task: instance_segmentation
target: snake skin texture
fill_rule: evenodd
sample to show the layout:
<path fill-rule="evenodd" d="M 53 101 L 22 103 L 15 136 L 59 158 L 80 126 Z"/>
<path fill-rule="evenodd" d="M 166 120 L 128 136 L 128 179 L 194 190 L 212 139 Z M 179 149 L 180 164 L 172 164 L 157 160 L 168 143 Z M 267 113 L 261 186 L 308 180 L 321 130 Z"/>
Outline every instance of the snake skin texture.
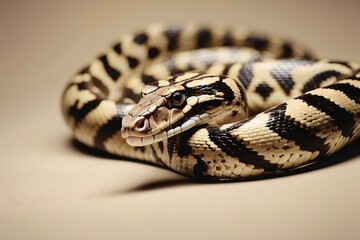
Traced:
<path fill-rule="evenodd" d="M 170 168 L 189 177 L 212 179 L 241 179 L 276 173 L 306 165 L 332 154 L 360 136 L 360 66 L 357 62 L 323 60 L 315 59 L 309 51 L 300 45 L 277 37 L 252 32 L 245 28 L 195 24 L 173 25 L 153 24 L 144 30 L 124 35 L 103 54 L 97 57 L 71 79 L 62 96 L 62 113 L 76 140 L 88 146 L 116 155 L 153 163 Z"/>

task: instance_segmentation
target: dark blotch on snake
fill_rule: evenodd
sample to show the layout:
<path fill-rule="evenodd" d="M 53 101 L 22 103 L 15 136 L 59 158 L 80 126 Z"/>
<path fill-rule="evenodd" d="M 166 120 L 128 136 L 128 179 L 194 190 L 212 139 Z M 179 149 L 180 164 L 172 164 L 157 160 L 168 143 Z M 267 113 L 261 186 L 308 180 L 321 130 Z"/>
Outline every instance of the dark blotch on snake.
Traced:
<path fill-rule="evenodd" d="M 199 48 L 203 48 L 209 45 L 210 42 L 212 38 L 211 31 L 208 29 L 204 28 L 199 30 L 197 38 L 197 47 Z"/>
<path fill-rule="evenodd" d="M 127 59 L 129 67 L 133 69 L 137 67 L 139 63 L 139 61 L 134 57 L 128 56 Z"/>
<path fill-rule="evenodd" d="M 250 47 L 252 47 L 259 51 L 261 51 L 265 50 L 268 46 L 268 40 L 263 37 L 257 36 L 250 36 L 245 40 L 246 44 Z"/>
<path fill-rule="evenodd" d="M 247 89 L 253 78 L 253 65 L 250 63 L 246 64 L 244 64 L 239 71 L 238 78 L 246 89 Z"/>
<path fill-rule="evenodd" d="M 230 32 L 228 32 L 224 35 L 223 42 L 223 46 L 232 46 L 234 45 L 234 41 L 233 37 Z"/>
<path fill-rule="evenodd" d="M 113 48 L 113 49 L 117 54 L 121 55 L 122 52 L 121 45 L 122 44 L 118 43 L 114 45 Z"/>
<path fill-rule="evenodd" d="M 167 48 L 170 51 L 172 51 L 176 49 L 178 45 L 178 40 L 180 35 L 181 29 L 180 27 L 176 25 L 172 25 L 171 27 L 170 25 L 168 29 L 164 31 L 164 33 L 168 41 Z"/>
<path fill-rule="evenodd" d="M 148 40 L 148 35 L 145 33 L 140 33 L 136 35 L 133 40 L 134 42 L 140 45 L 145 44 Z"/>
<path fill-rule="evenodd" d="M 148 57 L 149 59 L 153 59 L 157 57 L 160 53 L 160 50 L 159 49 L 155 47 L 151 47 L 148 51 Z"/>
<path fill-rule="evenodd" d="M 266 101 L 266 100 L 270 95 L 272 91 L 273 93 L 273 88 L 272 88 L 265 82 L 260 83 L 255 89 L 255 93 L 256 91 L 261 97 L 262 95 L 263 100 Z"/>
<path fill-rule="evenodd" d="M 293 56 L 293 48 L 292 48 L 290 43 L 284 43 L 282 47 L 282 53 L 280 57 L 281 58 L 289 58 Z"/>
<path fill-rule="evenodd" d="M 116 80 L 121 76 L 121 73 L 117 70 L 111 66 L 110 65 L 109 63 L 106 55 L 103 55 L 99 57 L 99 59 L 102 63 L 104 68 L 107 73 L 111 78 L 111 79 L 115 81 Z"/>
<path fill-rule="evenodd" d="M 301 60 L 288 60 L 286 61 L 280 61 L 270 72 L 273 78 L 276 79 L 280 86 L 284 91 L 287 95 L 289 95 L 295 84 L 295 83 L 292 77 L 292 72 L 296 67 L 300 66 L 304 66 L 313 64 L 313 61 Z"/>
<path fill-rule="evenodd" d="M 141 74 L 141 79 L 144 84 L 148 84 L 156 82 L 156 78 L 155 78 L 151 75 L 147 75 L 143 74 L 142 76 Z"/>

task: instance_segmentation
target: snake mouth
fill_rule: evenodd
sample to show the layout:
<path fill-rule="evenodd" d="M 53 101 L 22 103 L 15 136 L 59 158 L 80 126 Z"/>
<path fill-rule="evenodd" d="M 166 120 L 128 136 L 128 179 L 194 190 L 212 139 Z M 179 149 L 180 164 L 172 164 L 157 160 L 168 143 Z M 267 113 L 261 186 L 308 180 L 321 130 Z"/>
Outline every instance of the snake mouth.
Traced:
<path fill-rule="evenodd" d="M 209 112 L 203 112 L 199 114 L 193 116 L 185 117 L 180 119 L 163 129 L 159 131 L 151 133 L 151 131 L 149 135 L 139 136 L 130 135 L 125 137 L 126 142 L 131 146 L 144 146 L 159 142 L 178 134 L 186 131 L 196 126 L 206 124 L 216 119 L 220 116 L 223 111 L 223 107 L 218 107 L 213 109 Z"/>
<path fill-rule="evenodd" d="M 140 136 L 129 136 L 125 138 L 126 142 L 131 146 L 143 146 L 152 144 L 158 142 L 162 141 L 175 135 L 185 131 L 197 125 L 199 125 L 208 122 L 209 119 L 211 119 L 210 115 L 207 113 L 203 113 L 203 114 L 195 116 L 189 117 L 191 118 L 181 120 L 179 121 L 175 124 L 171 125 L 164 129 L 159 132 L 152 134 L 154 135 Z"/>

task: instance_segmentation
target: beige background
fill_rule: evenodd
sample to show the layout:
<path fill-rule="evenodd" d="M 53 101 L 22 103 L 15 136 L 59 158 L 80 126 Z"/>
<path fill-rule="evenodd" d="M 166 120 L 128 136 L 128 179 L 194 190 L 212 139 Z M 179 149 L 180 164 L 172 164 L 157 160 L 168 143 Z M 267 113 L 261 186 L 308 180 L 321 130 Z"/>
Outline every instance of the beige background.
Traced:
<path fill-rule="evenodd" d="M 360 239 L 360 158 L 360 143 L 355 143 L 330 160 L 327 167 L 319 166 L 313 171 L 285 177 L 258 181 L 223 184 L 199 184 L 168 170 L 131 161 L 122 161 L 85 151 L 74 144 L 60 114 L 60 96 L 66 81 L 73 73 L 90 60 L 121 34 L 145 26 L 151 22 L 182 22 L 186 21 L 219 22 L 226 24 L 242 24 L 252 28 L 300 40 L 315 50 L 319 56 L 328 58 L 360 60 L 359 1 L 266 1 L 153 1 L 100 1 L 96 2 L 84 1 L 9 1 L 0 2 L 0 72 L 1 76 L 0 99 L 0 239 L 219 239 Z"/>

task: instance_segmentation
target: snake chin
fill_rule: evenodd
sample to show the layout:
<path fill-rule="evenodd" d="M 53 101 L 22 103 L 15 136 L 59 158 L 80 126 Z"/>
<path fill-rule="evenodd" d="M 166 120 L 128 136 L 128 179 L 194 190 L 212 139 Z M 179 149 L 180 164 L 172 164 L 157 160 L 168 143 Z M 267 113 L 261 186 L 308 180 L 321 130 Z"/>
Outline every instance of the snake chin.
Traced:
<path fill-rule="evenodd" d="M 154 143 L 154 139 L 153 136 L 142 137 L 138 137 L 130 136 L 125 139 L 128 145 L 129 144 L 131 146 L 143 146 L 148 145 Z"/>
<path fill-rule="evenodd" d="M 179 132 L 176 133 L 172 131 L 166 131 L 164 130 L 160 132 L 153 135 L 145 136 L 141 137 L 137 136 L 130 136 L 125 138 L 126 142 L 131 146 L 143 146 L 150 145 L 157 142 L 161 141 L 176 134 L 181 133 Z"/>

